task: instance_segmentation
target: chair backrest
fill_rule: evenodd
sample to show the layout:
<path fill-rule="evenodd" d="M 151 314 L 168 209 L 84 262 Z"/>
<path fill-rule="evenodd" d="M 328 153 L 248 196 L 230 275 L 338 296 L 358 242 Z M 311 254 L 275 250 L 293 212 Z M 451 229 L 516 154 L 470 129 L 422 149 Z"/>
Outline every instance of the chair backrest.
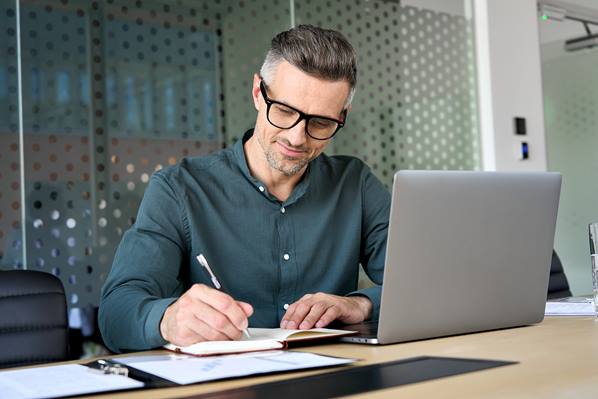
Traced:
<path fill-rule="evenodd" d="M 0 368 L 12 367 L 63 360 L 68 358 L 68 326 L 66 304 L 64 289 L 60 280 L 56 277 L 48 273 L 28 270 L 16 270 L 12 271 L 0 271 Z"/>
<path fill-rule="evenodd" d="M 568 281 L 566 276 L 560 259 L 555 251 L 553 249 L 552 257 L 548 291 L 547 296 L 548 299 L 551 299 L 567 297 L 572 295 L 569 286 Z"/>

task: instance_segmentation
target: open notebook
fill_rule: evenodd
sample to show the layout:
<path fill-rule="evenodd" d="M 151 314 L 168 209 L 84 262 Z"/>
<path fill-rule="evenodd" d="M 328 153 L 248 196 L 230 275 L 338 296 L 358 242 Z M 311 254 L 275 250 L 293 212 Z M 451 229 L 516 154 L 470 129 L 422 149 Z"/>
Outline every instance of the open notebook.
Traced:
<path fill-rule="evenodd" d="M 320 328 L 316 328 L 308 330 L 299 330 L 275 328 L 249 328 L 250 339 L 244 336 L 241 340 L 235 341 L 211 341 L 201 342 L 184 347 L 180 347 L 169 343 L 164 346 L 166 349 L 177 352 L 200 356 L 258 351 L 278 349 L 282 349 L 286 348 L 289 342 L 316 340 L 349 335 L 357 333 L 356 331 L 351 331 Z"/>

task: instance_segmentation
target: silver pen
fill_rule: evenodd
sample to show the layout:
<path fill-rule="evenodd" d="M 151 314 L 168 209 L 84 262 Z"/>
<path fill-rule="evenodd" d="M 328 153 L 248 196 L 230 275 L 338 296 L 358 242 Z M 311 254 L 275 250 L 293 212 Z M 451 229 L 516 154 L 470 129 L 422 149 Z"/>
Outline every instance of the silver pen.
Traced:
<path fill-rule="evenodd" d="M 221 291 L 226 293 L 222 285 L 212 270 L 203 254 L 199 254 L 196 258 L 200 265 L 207 271 L 211 281 L 215 288 Z M 251 338 L 247 328 L 243 330 L 243 333 L 247 338 Z"/>

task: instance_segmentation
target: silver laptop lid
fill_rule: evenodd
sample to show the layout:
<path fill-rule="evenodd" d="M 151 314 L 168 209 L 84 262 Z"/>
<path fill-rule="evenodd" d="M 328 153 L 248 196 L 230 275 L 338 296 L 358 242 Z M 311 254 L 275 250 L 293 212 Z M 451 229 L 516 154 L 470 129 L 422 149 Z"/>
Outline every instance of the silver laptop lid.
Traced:
<path fill-rule="evenodd" d="M 433 171 L 400 171 L 395 174 L 378 334 L 379 343 L 390 343 L 531 324 L 543 320 L 561 182 L 561 174 L 546 172 L 526 173 Z"/>

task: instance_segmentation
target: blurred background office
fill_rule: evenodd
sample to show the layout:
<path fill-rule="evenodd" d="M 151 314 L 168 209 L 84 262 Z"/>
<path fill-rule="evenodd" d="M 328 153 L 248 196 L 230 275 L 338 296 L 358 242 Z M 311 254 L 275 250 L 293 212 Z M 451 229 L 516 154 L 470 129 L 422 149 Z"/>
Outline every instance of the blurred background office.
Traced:
<path fill-rule="evenodd" d="M 342 31 L 356 48 L 359 56 L 357 93 L 347 124 L 330 146 L 329 153 L 356 155 L 365 161 L 389 188 L 396 169 L 505 170 L 557 170 L 565 175 L 555 247 L 562 259 L 575 294 L 591 291 L 585 227 L 597 216 L 598 191 L 592 177 L 598 166 L 592 152 L 598 119 L 598 52 L 588 49 L 564 52 L 564 39 L 598 33 L 598 4 L 593 0 L 579 1 L 491 0 L 111 0 L 0 0 L 0 269 L 35 269 L 59 276 L 65 288 L 71 326 L 86 338 L 95 335 L 95 313 L 100 291 L 122 233 L 134 223 L 138 205 L 152 172 L 180 161 L 182 157 L 203 155 L 232 144 L 256 121 L 250 94 L 252 75 L 259 69 L 272 35 L 303 22 Z M 514 118 L 524 119 L 525 135 L 516 135 Z M 522 143 L 526 143 L 528 158 L 522 156 Z M 577 20 L 566 17 L 576 11 Z"/>

